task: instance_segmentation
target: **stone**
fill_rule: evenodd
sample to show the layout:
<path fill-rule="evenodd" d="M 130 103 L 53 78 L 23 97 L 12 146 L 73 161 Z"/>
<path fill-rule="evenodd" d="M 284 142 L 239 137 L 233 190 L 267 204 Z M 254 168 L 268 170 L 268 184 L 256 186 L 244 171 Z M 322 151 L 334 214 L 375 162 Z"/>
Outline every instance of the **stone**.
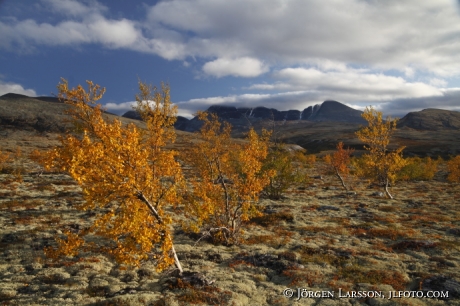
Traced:
<path fill-rule="evenodd" d="M 421 286 L 423 291 L 448 291 L 449 295 L 448 299 L 456 298 L 460 298 L 460 282 L 454 279 L 444 275 L 436 275 L 428 278 L 423 281 Z"/>
<path fill-rule="evenodd" d="M 334 206 L 324 205 L 322 206 L 320 206 L 316 209 L 319 211 L 333 210 L 334 211 L 340 211 L 340 208 Z"/>

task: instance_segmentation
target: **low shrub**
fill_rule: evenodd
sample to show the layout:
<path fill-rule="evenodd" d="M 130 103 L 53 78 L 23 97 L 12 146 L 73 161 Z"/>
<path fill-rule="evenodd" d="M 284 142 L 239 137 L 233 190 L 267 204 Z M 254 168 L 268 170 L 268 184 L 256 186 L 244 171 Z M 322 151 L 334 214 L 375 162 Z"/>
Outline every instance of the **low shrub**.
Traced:
<path fill-rule="evenodd" d="M 460 155 L 457 155 L 457 156 L 453 158 L 447 162 L 448 174 L 447 180 L 451 182 L 460 182 Z"/>
<path fill-rule="evenodd" d="M 294 220 L 294 215 L 290 212 L 275 212 L 277 213 L 265 214 L 261 216 L 250 218 L 250 222 L 256 224 L 266 227 L 273 225 L 279 224 L 282 221 L 289 222 L 293 222 Z"/>
<path fill-rule="evenodd" d="M 305 176 L 302 172 L 302 168 L 308 158 L 300 152 L 291 152 L 285 148 L 283 144 L 278 144 L 272 147 L 263 164 L 261 171 L 267 173 L 271 171 L 275 173 L 275 175 L 270 177 L 270 182 L 263 190 L 263 194 L 271 199 L 280 199 L 287 189 L 305 181 Z"/>
<path fill-rule="evenodd" d="M 406 159 L 407 164 L 401 169 L 397 175 L 397 180 L 407 181 L 420 180 L 432 180 L 438 169 L 438 165 L 443 161 L 439 158 L 436 160 L 434 160 L 429 157 L 422 158 L 418 157 L 411 157 Z"/>

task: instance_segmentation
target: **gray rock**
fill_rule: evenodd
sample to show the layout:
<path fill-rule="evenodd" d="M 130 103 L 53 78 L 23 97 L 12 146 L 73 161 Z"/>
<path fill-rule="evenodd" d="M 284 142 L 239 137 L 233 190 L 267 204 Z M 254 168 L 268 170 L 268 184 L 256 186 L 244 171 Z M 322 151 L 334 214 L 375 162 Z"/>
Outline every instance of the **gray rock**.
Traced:
<path fill-rule="evenodd" d="M 460 236 L 460 228 L 452 228 L 450 229 L 449 229 L 445 232 L 448 234 L 456 236 Z"/>
<path fill-rule="evenodd" d="M 324 205 L 319 207 L 316 209 L 319 211 L 333 210 L 334 211 L 340 211 L 340 208 L 334 206 Z"/>
<path fill-rule="evenodd" d="M 422 283 L 422 291 L 449 291 L 449 299 L 456 298 L 460 298 L 460 283 L 454 279 L 444 275 L 436 275 L 425 279 Z"/>

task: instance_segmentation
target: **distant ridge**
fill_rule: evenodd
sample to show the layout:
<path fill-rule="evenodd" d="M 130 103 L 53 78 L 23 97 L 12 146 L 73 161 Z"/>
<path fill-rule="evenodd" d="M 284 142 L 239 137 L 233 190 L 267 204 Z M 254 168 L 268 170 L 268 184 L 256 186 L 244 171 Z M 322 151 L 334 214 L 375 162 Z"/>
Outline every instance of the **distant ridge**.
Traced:
<path fill-rule="evenodd" d="M 57 97 L 45 96 L 32 97 L 20 94 L 12 93 L 8 93 L 1 96 L 0 95 L 0 99 L 4 100 L 15 101 L 17 100 L 32 99 L 47 102 L 59 103 L 63 103 Z"/>
<path fill-rule="evenodd" d="M 1 96 L 0 95 L 0 99 L 9 100 L 21 99 L 30 98 L 34 98 L 25 95 L 13 93 L 8 93 Z"/>
<path fill-rule="evenodd" d="M 444 110 L 440 109 L 429 108 L 421 111 L 409 113 L 399 120 L 398 127 L 408 127 L 413 129 L 422 130 L 429 130 L 433 131 L 449 129 L 452 130 L 460 130 L 460 112 Z"/>
<path fill-rule="evenodd" d="M 186 118 L 181 116 L 177 116 L 176 121 L 174 124 L 174 127 L 179 130 L 186 130 L 186 126 L 187 124 L 190 120 Z M 129 118 L 129 119 L 142 120 L 142 119 L 139 113 L 138 113 L 134 110 L 130 110 L 123 114 L 122 117 Z"/>
<path fill-rule="evenodd" d="M 307 107 L 302 111 L 296 110 L 280 111 L 276 109 L 260 106 L 253 108 L 244 107 L 238 108 L 234 106 L 224 105 L 212 105 L 206 111 L 210 113 L 215 113 L 221 119 L 229 122 L 235 126 L 243 126 L 252 121 L 264 120 L 283 121 L 302 121 L 325 122 L 338 122 L 358 124 L 367 124 L 361 115 L 363 112 L 347 106 L 339 102 L 331 100 L 327 100 L 322 103 Z M 190 120 L 184 117 L 178 117 L 175 128 L 181 130 L 191 132 L 199 130 L 202 123 L 196 117 Z M 134 111 L 129 111 L 121 116 L 128 118 L 140 120 L 140 116 Z"/>
<path fill-rule="evenodd" d="M 306 120 L 313 121 L 331 121 L 357 123 L 365 123 L 365 120 L 361 117 L 362 111 L 356 110 L 336 101 L 329 100 L 322 103 L 310 106 L 302 111 L 297 110 L 279 111 L 275 109 L 261 106 L 253 108 L 237 108 L 233 106 L 215 105 L 209 107 L 207 111 L 211 113 L 216 113 L 221 119 L 238 119 L 242 117 L 264 119 L 268 119 L 278 121 Z"/>
<path fill-rule="evenodd" d="M 280 111 L 264 107 L 248 108 L 238 108 L 231 106 L 214 105 L 207 109 L 233 124 L 232 137 L 242 138 L 251 126 L 258 131 L 264 128 L 273 131 L 278 139 L 288 144 L 297 144 L 311 153 L 318 153 L 335 149 L 337 142 L 341 141 L 358 151 L 363 149 L 363 143 L 357 139 L 355 133 L 363 124 L 360 111 L 348 107 L 336 101 L 326 101 L 321 104 L 309 107 L 301 111 L 296 110 Z M 404 151 L 406 156 L 441 156 L 445 157 L 460 154 L 460 112 L 435 109 L 426 109 L 422 111 L 409 113 L 398 121 L 398 128 L 392 140 L 394 146 L 408 146 Z M 63 133 L 73 128 L 65 111 L 70 107 L 54 97 L 30 97 L 23 95 L 10 93 L 0 97 L 0 144 L 9 138 L 10 133 L 30 133 L 30 135 L 44 135 L 48 133 Z M 196 118 L 189 120 L 183 117 L 178 116 L 175 125 L 177 132 L 185 143 L 197 136 L 182 132 L 192 132 L 197 131 L 203 123 Z M 133 123 L 141 127 L 146 127 L 143 122 L 129 118 L 140 119 L 135 112 L 131 111 L 124 115 L 128 118 L 124 118 L 106 113 L 108 119 L 118 118 L 125 124 Z"/>
<path fill-rule="evenodd" d="M 308 108 L 303 111 L 303 117 L 306 117 L 301 120 L 320 121 L 327 121 L 344 122 L 353 123 L 366 124 L 366 122 L 362 117 L 362 111 L 356 110 L 341 103 L 336 101 L 328 100 L 319 105 L 316 105 L 310 109 Z"/>
<path fill-rule="evenodd" d="M 8 93 L 0 97 L 0 125 L 3 128 L 10 128 L 42 132 L 53 132 L 62 133 L 72 126 L 66 113 L 69 107 L 67 104 L 60 102 L 58 98 L 42 96 L 36 97 L 30 97 L 25 95 L 13 93 Z M 107 112 L 104 113 L 114 115 Z"/>

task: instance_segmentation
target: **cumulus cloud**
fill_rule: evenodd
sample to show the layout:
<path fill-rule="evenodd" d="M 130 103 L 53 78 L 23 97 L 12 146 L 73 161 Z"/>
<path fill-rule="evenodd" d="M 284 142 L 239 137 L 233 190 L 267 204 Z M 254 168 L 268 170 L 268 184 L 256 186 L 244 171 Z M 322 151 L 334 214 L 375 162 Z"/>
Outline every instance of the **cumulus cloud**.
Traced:
<path fill-rule="evenodd" d="M 151 27 L 165 27 L 186 38 L 186 33 L 193 33 L 192 38 L 182 41 L 190 55 L 212 55 L 216 57 L 243 56 L 257 57 L 279 63 L 313 63 L 326 59 L 334 63 L 351 63 L 386 69 L 396 69 L 410 76 L 414 74 L 409 69 L 425 70 L 441 75 L 457 75 L 460 67 L 460 42 L 457 38 L 460 33 L 459 15 L 456 2 L 448 0 L 430 1 L 431 0 L 389 1 L 333 0 L 327 3 L 321 0 L 304 1 L 300 0 L 287 1 L 283 0 L 228 1 L 222 0 L 175 0 L 161 2 L 151 7 L 148 16 Z M 213 49 L 205 49 L 205 42 L 213 42 Z M 234 51 L 238 50 L 239 54 L 235 56 Z"/>
<path fill-rule="evenodd" d="M 203 71 L 208 74 L 218 77 L 230 76 L 243 77 L 255 77 L 260 75 L 268 71 L 268 68 L 264 66 L 262 62 L 256 59 L 247 57 L 244 57 L 235 59 L 221 58 L 215 60 L 207 63 L 203 67 Z"/>
<path fill-rule="evenodd" d="M 424 0 L 392 1 L 332 0 L 327 3 L 321 0 L 255 0 L 251 1 L 241 0 L 180 0 L 160 1 L 148 8 L 146 15 L 137 20 L 112 20 L 103 16 L 109 9 L 95 1 L 83 2 L 72 0 L 42 0 L 53 11 L 73 18 L 72 22 L 63 21 L 57 24 L 41 23 L 31 20 L 0 24 L 2 40 L 0 47 L 9 47 L 16 42 L 25 48 L 30 41 L 39 44 L 99 43 L 115 48 L 123 48 L 156 54 L 168 60 L 184 60 L 188 57 L 201 57 L 208 61 L 212 58 L 216 59 L 205 64 L 202 71 L 217 76 L 231 75 L 246 77 L 257 76 L 266 71 L 269 66 L 316 65 L 320 70 L 343 69 L 349 64 L 368 67 L 372 69 L 397 70 L 409 78 L 415 77 L 419 71 L 428 72 L 443 77 L 458 75 L 460 70 L 460 26 L 457 2 L 449 0 Z M 240 73 L 227 68 L 229 62 L 241 63 L 241 61 L 251 61 L 252 68 Z"/>
<path fill-rule="evenodd" d="M 136 42 L 139 33 L 135 26 L 133 22 L 126 19 L 116 20 L 107 20 L 102 18 L 88 25 L 93 40 L 102 42 L 104 44 L 117 48 L 124 47 L 128 47 L 132 45 Z"/>
<path fill-rule="evenodd" d="M 19 48 L 23 48 L 27 49 L 36 45 L 46 45 L 50 46 L 63 45 L 77 45 L 87 43 L 98 43 L 110 48 L 137 48 L 136 42 L 142 39 L 141 31 L 138 27 L 137 22 L 125 19 L 115 20 L 107 19 L 101 14 L 106 8 L 94 1 L 87 5 L 71 0 L 41 0 L 46 4 L 50 5 L 52 11 L 69 14 L 76 18 L 70 20 L 66 20 L 53 24 L 44 22 L 40 23 L 32 19 L 28 19 L 20 21 L 14 20 L 10 20 L 10 22 L 0 22 L 0 48 L 11 50 L 16 50 Z"/>
<path fill-rule="evenodd" d="M 231 105 L 237 107 L 248 107 L 253 108 L 259 106 L 261 106 L 283 110 L 295 109 L 302 110 L 306 107 L 320 103 L 327 99 L 321 93 L 313 91 L 295 91 L 272 94 L 247 94 L 223 96 L 193 99 L 186 101 L 177 102 L 179 109 L 179 115 L 190 118 L 199 110 L 205 110 L 212 105 Z"/>
<path fill-rule="evenodd" d="M 129 102 L 116 103 L 110 102 L 105 104 L 104 107 L 110 112 L 120 115 L 122 115 L 128 111 L 133 110 L 133 106 L 136 106 L 138 102 L 134 101 L 127 101 Z"/>
<path fill-rule="evenodd" d="M 441 95 L 441 90 L 434 85 L 442 84 L 440 80 L 433 80 L 436 84 L 429 85 L 422 82 L 408 82 L 403 77 L 390 76 L 379 73 L 365 72 L 359 69 L 342 69 L 339 71 L 324 71 L 314 68 L 286 68 L 273 72 L 273 78 L 280 80 L 272 84 L 263 83 L 251 85 L 248 89 L 267 90 L 310 90 L 321 91 L 334 96 L 338 99 L 353 101 L 376 101 L 391 100 L 396 98 L 419 97 Z"/>
<path fill-rule="evenodd" d="M 13 93 L 25 95 L 34 97 L 37 96 L 35 90 L 31 89 L 26 89 L 21 85 L 16 83 L 6 82 L 0 81 L 0 96 L 9 93 Z"/>
<path fill-rule="evenodd" d="M 407 98 L 395 99 L 386 103 L 379 104 L 379 108 L 383 113 L 398 117 L 401 117 L 410 112 L 428 108 L 447 109 L 456 111 L 460 111 L 460 106 L 458 101 L 460 101 L 460 88 L 452 88 L 443 90 L 441 95 L 437 96 L 431 96 L 415 98 Z"/>

